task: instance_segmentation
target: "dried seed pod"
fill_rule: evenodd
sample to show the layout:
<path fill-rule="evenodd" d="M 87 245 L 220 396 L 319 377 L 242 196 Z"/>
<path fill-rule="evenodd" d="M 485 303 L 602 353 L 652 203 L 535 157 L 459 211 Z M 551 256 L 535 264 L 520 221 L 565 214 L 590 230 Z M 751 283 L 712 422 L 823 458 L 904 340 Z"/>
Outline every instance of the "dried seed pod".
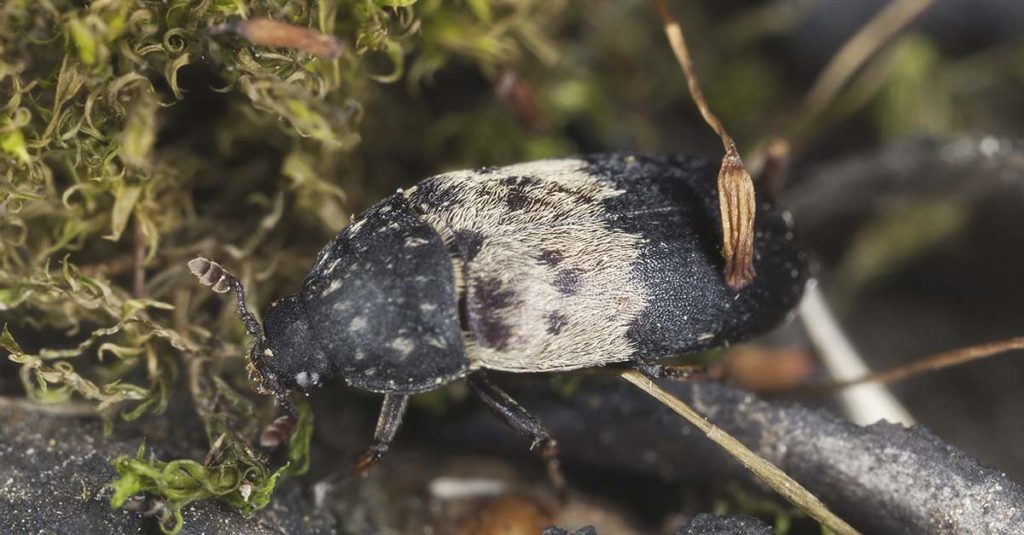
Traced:
<path fill-rule="evenodd" d="M 266 426 L 260 436 L 259 442 L 261 447 L 271 449 L 276 448 L 287 442 L 296 424 L 296 420 L 289 415 L 284 415 L 277 418 L 270 424 Z"/>
<path fill-rule="evenodd" d="M 735 145 L 730 138 L 726 154 L 723 158 L 717 182 L 719 197 L 721 222 L 723 230 L 723 254 L 726 261 L 725 276 L 727 283 L 735 292 L 751 284 L 756 274 L 753 263 L 754 247 L 754 222 L 756 210 L 756 200 L 752 178 L 744 167 Z"/>
<path fill-rule="evenodd" d="M 342 44 L 335 36 L 326 34 L 297 25 L 265 18 L 255 18 L 243 21 L 226 23 L 210 29 L 210 34 L 214 35 L 230 32 L 240 35 L 252 43 L 257 45 L 290 48 L 298 50 L 320 58 L 331 59 L 336 57 L 341 53 Z"/>
<path fill-rule="evenodd" d="M 211 286 L 213 291 L 219 293 L 225 293 L 231 290 L 231 284 L 233 277 L 218 264 L 203 257 L 197 257 L 187 263 L 191 273 L 196 276 L 203 285 Z"/>
<path fill-rule="evenodd" d="M 756 274 L 753 266 L 754 252 L 754 223 L 756 200 L 752 178 L 744 166 L 734 141 L 720 120 L 712 111 L 702 92 L 685 40 L 681 26 L 673 19 L 667 8 L 665 0 L 656 0 L 656 7 L 664 23 L 664 30 L 684 74 L 692 97 L 706 123 L 719 135 L 725 150 L 717 180 L 720 217 L 723 230 L 722 251 L 726 264 L 724 275 L 729 287 L 736 292 L 750 285 Z"/>
<path fill-rule="evenodd" d="M 534 89 L 513 69 L 506 67 L 498 76 L 494 82 L 494 91 L 496 96 L 510 108 L 518 122 L 532 132 L 540 132 L 546 129 L 546 122 L 539 104 Z"/>

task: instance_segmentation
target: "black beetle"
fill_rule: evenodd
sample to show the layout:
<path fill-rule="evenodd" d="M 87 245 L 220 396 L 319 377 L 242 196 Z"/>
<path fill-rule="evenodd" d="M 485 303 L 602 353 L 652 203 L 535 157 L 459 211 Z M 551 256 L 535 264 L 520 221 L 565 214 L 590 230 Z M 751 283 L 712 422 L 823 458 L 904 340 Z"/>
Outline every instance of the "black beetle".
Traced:
<path fill-rule="evenodd" d="M 611 365 L 630 366 L 656 377 L 670 372 L 656 360 L 727 344 L 764 332 L 782 320 L 800 298 L 808 273 L 805 255 L 795 245 L 787 216 L 765 200 L 758 203 L 755 226 L 754 283 L 739 291 L 730 290 L 722 276 L 721 235 L 714 167 L 702 159 L 631 154 L 610 154 L 449 173 L 429 178 L 376 204 L 346 228 L 320 252 L 299 293 L 274 302 L 266 312 L 264 329 L 246 308 L 242 285 L 216 264 L 199 257 L 188 264 L 192 271 L 217 291 L 236 291 L 239 311 L 254 342 L 249 363 L 259 391 L 275 395 L 285 408 L 288 392 L 309 390 L 338 374 L 356 388 L 385 394 L 373 444 L 358 466 L 365 471 L 379 460 L 396 434 L 411 395 L 432 390 L 462 377 L 492 411 L 542 449 L 552 475 L 557 475 L 556 445 L 536 418 L 486 379 L 485 370 L 520 372 L 560 371 Z"/>

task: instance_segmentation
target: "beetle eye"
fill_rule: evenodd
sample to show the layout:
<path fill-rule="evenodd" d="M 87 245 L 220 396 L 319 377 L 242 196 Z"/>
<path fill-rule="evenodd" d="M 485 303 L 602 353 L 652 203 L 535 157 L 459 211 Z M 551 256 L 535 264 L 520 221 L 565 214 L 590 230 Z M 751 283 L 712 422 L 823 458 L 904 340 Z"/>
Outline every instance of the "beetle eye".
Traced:
<path fill-rule="evenodd" d="M 316 372 L 309 372 L 303 371 L 296 374 L 294 378 L 296 383 L 300 388 L 305 389 L 319 384 L 320 375 Z"/>

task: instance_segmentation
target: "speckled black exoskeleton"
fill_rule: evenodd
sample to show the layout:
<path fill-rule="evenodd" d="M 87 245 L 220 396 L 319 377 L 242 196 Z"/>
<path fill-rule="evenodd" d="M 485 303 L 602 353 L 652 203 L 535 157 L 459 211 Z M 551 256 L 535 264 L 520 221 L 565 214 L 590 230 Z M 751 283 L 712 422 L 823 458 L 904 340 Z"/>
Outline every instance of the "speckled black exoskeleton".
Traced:
<path fill-rule="evenodd" d="M 359 464 L 365 471 L 385 453 L 401 422 L 410 397 L 462 378 L 492 411 L 541 449 L 556 474 L 555 443 L 537 420 L 485 377 L 487 371 L 548 372 L 615 365 L 635 367 L 656 377 L 668 373 L 658 359 L 728 344 L 766 331 L 781 321 L 798 301 L 807 277 L 806 259 L 794 243 L 788 217 L 769 202 L 760 200 L 756 212 L 755 281 L 738 292 L 729 288 L 722 276 L 721 238 L 714 165 L 696 158 L 614 154 L 552 160 L 450 173 L 429 178 L 376 204 L 341 232 L 319 254 L 300 292 L 271 304 L 262 329 L 245 307 L 243 286 L 214 263 L 200 258 L 190 262 L 191 270 L 219 291 L 235 290 L 244 322 L 255 340 L 251 354 L 253 377 L 261 391 L 275 395 L 282 403 L 290 391 L 308 391 L 339 375 L 352 387 L 385 394 L 373 445 Z"/>

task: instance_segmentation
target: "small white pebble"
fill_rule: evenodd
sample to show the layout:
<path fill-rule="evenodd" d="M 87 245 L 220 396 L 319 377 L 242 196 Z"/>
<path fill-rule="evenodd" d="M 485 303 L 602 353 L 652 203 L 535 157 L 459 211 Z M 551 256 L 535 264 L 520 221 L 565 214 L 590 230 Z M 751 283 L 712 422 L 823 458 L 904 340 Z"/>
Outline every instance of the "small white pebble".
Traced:
<path fill-rule="evenodd" d="M 979 145 L 979 150 L 985 157 L 990 158 L 996 154 L 999 150 L 1000 146 L 999 140 L 992 136 L 986 136 L 981 141 Z"/>
<path fill-rule="evenodd" d="M 452 500 L 481 497 L 495 496 L 505 493 L 508 486 L 502 481 L 495 479 L 471 478 L 461 478 L 446 476 L 441 476 L 431 481 L 429 485 L 429 492 L 435 498 L 442 500 Z"/>

